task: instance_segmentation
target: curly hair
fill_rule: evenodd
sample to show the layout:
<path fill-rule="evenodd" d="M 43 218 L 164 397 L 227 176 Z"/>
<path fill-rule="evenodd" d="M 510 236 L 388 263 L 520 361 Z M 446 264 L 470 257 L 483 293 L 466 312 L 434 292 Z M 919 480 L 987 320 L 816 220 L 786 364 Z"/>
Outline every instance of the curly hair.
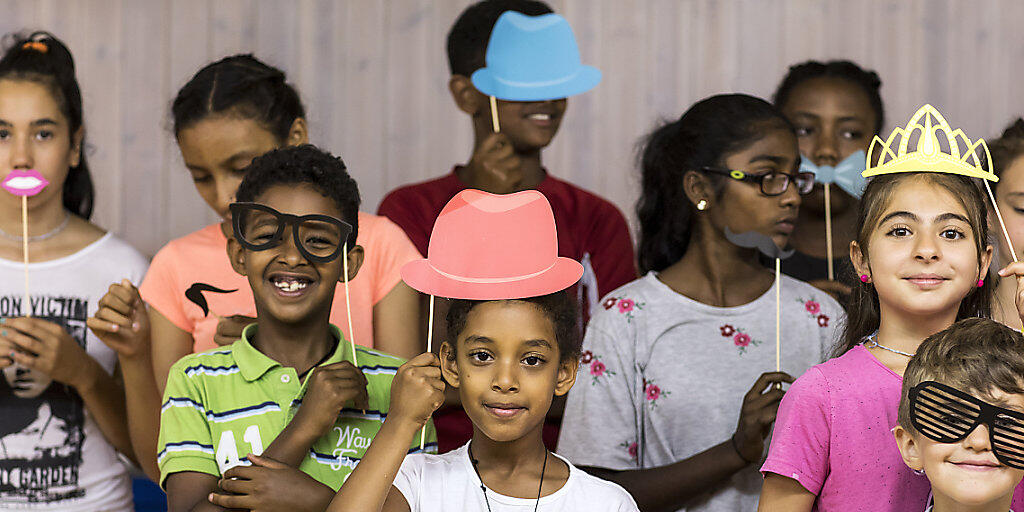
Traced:
<path fill-rule="evenodd" d="M 522 302 L 532 304 L 541 310 L 547 318 L 551 321 L 554 328 L 560 361 L 565 361 L 579 358 L 582 344 L 576 326 L 577 309 L 565 290 L 546 295 L 526 298 L 507 299 L 508 302 Z M 446 319 L 447 331 L 451 339 L 451 345 L 455 347 L 455 339 L 465 328 L 469 313 L 478 305 L 493 301 L 453 299 L 450 304 Z"/>
<path fill-rule="evenodd" d="M 238 202 L 255 202 L 260 195 L 270 188 L 277 185 L 308 185 L 325 197 L 331 199 L 342 213 L 344 221 L 353 227 L 347 241 L 350 248 L 355 246 L 358 233 L 358 211 L 360 199 L 357 183 L 347 172 L 345 164 L 342 160 L 310 144 L 301 145 L 272 150 L 254 159 L 244 171 L 244 178 L 237 191 L 236 198 Z"/>

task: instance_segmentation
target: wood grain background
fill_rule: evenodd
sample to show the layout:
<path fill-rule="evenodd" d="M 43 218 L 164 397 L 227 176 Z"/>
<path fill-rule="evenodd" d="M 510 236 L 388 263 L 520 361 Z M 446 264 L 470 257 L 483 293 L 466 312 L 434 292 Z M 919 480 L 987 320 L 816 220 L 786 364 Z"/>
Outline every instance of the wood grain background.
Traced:
<path fill-rule="evenodd" d="M 365 210 L 374 212 L 384 194 L 395 186 L 436 176 L 469 157 L 471 138 L 469 123 L 448 97 L 444 41 L 448 29 L 467 0 L 0 0 L 0 32 L 46 28 L 66 40 L 75 55 L 86 104 L 89 152 L 99 195 L 94 220 L 151 255 L 165 242 L 216 220 L 195 192 L 167 126 L 171 97 L 202 64 L 232 53 L 248 52 L 285 69 L 308 107 L 313 142 L 343 157 L 361 187 Z M 550 171 L 613 200 L 631 219 L 637 192 L 634 159 L 636 140 L 662 119 L 676 117 L 694 101 L 717 92 L 739 91 L 767 97 L 790 65 L 807 59 L 848 58 L 880 72 L 889 126 L 904 123 L 922 102 L 931 102 L 971 137 L 996 135 L 1007 122 L 1024 111 L 1024 36 L 1024 2 L 1015 0 L 555 0 L 550 3 L 573 24 L 585 62 L 598 66 L 606 78 L 595 90 L 571 100 L 566 122 L 543 159 Z"/>

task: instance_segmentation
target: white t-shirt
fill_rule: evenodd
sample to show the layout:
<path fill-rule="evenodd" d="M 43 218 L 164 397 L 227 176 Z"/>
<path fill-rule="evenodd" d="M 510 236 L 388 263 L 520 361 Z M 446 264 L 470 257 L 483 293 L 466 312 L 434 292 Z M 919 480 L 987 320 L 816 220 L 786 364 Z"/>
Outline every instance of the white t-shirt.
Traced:
<path fill-rule="evenodd" d="M 87 410 L 76 392 L 41 373 L 11 366 L 2 371 L 4 378 L 0 382 L 0 510 L 47 510 L 67 512 L 132 511 L 132 494 L 128 471 Z M 98 302 L 112 284 L 126 278 L 138 285 L 148 265 L 147 260 L 132 247 L 108 233 L 95 242 L 73 254 L 56 260 L 29 264 L 31 315 L 60 324 L 108 372 L 113 372 L 118 356 L 86 328 L 86 319 L 95 314 Z M 0 260 L 0 318 L 23 316 L 24 267 L 21 261 Z"/>
<path fill-rule="evenodd" d="M 457 449 L 440 455 L 428 454 L 411 454 L 406 457 L 394 481 L 394 486 L 403 494 L 412 512 L 449 512 L 469 510 L 487 511 L 489 502 L 491 512 L 532 511 L 537 504 L 536 499 L 505 496 L 488 489 L 486 503 L 481 488 L 481 483 L 470 461 L 467 444 Z M 569 476 L 565 484 L 557 491 L 540 499 L 538 511 L 634 512 L 639 510 L 633 499 L 621 486 L 583 472 L 561 457 L 555 455 L 569 466 Z"/>

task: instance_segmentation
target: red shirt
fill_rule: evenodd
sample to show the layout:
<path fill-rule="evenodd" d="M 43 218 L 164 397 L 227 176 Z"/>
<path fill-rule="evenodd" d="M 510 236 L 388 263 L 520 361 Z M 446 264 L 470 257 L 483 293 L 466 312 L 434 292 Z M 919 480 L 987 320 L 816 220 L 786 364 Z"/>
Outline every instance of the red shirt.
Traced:
<path fill-rule="evenodd" d="M 552 206 L 557 230 L 559 255 L 577 260 L 583 264 L 585 270 L 578 286 L 574 289 L 580 308 L 580 333 L 588 320 L 590 311 L 604 295 L 637 278 L 632 241 L 624 217 L 612 203 L 594 194 L 547 174 L 545 178 L 535 189 L 544 194 Z M 459 192 L 469 187 L 458 178 L 455 172 L 456 168 L 450 174 L 429 181 L 403 186 L 389 193 L 378 208 L 378 214 L 387 217 L 403 229 L 420 253 L 426 256 L 430 236 L 434 223 L 444 206 Z M 437 413 L 435 417 L 440 454 L 463 445 L 472 436 L 472 426 L 462 410 Z M 557 426 L 546 425 L 544 436 L 547 445 L 553 449 L 557 436 Z"/>

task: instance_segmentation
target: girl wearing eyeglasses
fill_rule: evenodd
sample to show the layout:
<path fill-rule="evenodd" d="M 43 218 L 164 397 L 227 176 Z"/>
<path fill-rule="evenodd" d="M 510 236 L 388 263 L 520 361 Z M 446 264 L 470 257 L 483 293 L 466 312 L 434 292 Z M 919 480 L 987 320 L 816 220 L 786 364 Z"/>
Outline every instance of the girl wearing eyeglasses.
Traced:
<path fill-rule="evenodd" d="M 800 174 L 797 141 L 791 124 L 768 102 L 746 95 L 718 95 L 696 103 L 680 118 L 657 129 L 647 139 L 640 159 L 643 191 L 637 208 L 642 230 L 638 262 L 647 275 L 611 293 L 588 325 L 577 385 L 569 395 L 558 450 L 577 465 L 627 488 L 643 510 L 754 511 L 762 479 L 756 470 L 783 391 L 776 387 L 821 361 L 835 334 L 842 308 L 823 291 L 784 275 L 781 281 L 782 373 L 775 370 L 775 312 L 774 275 L 760 262 L 758 250 L 733 245 L 724 232 L 761 234 L 780 248 L 788 244 L 802 198 L 813 187 L 813 175 Z"/>

